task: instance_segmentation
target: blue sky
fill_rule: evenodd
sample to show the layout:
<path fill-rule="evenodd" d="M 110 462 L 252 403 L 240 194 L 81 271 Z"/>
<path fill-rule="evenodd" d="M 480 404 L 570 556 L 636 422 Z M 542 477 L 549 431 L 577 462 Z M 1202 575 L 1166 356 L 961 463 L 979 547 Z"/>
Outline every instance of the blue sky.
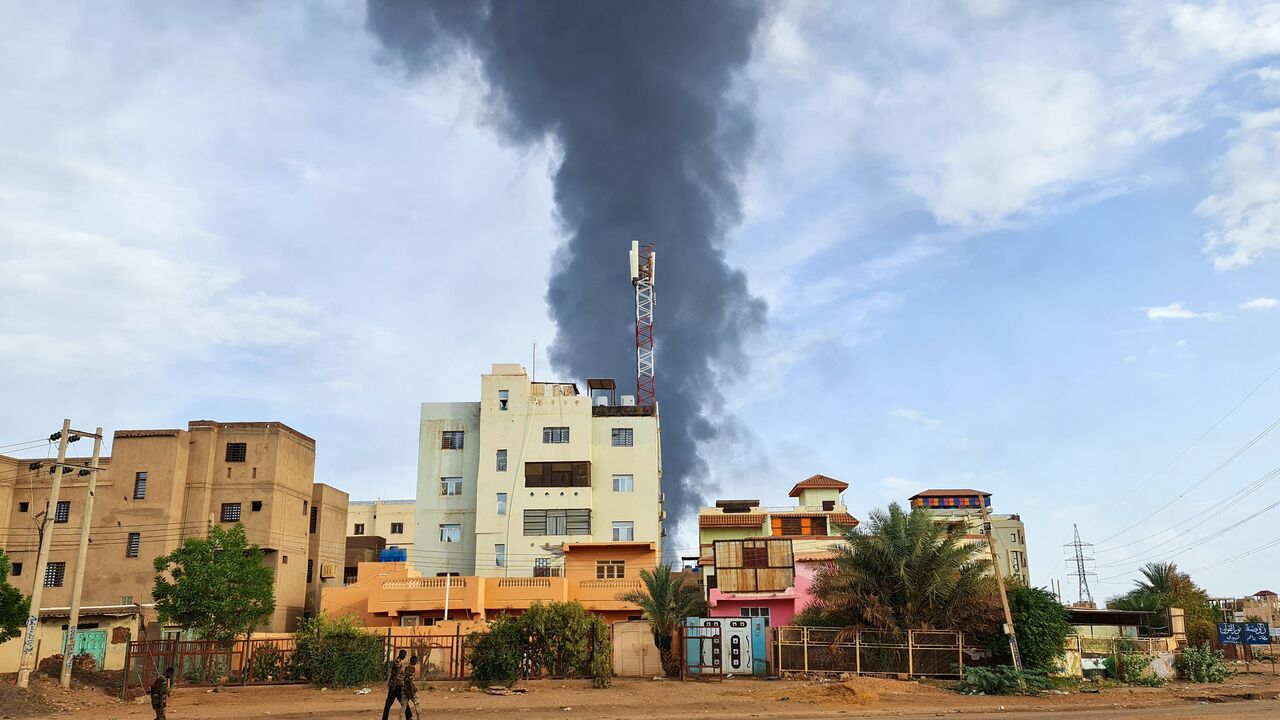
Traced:
<path fill-rule="evenodd" d="M 1098 541 L 1102 597 L 1122 591 L 1135 565 L 1207 535 L 1212 538 L 1171 558 L 1193 570 L 1274 540 L 1279 508 L 1218 536 L 1217 531 L 1280 498 L 1280 483 L 1267 484 L 1212 520 L 1197 514 L 1275 468 L 1280 430 L 1264 438 L 1175 504 L 1108 540 L 1203 477 L 1278 418 L 1280 377 L 1274 377 L 1175 463 L 1130 493 L 1206 431 L 1280 365 L 1280 21 L 1280 5 L 1248 2 L 1039 4 L 975 0 L 963 3 L 777 3 L 771 9 L 737 89 L 755 110 L 760 138 L 740 182 L 746 211 L 727 254 L 769 305 L 769 328 L 751 341 L 749 373 L 725 378 L 726 410 L 738 431 L 702 449 L 713 462 L 707 497 L 748 495 L 781 505 L 792 482 L 819 472 L 846 480 L 855 516 L 927 487 L 974 486 L 994 493 L 996 510 L 1024 515 L 1035 583 L 1065 578 L 1062 547 L 1077 522 L 1086 540 Z M 412 495 L 418 402 L 471 399 L 491 361 L 525 361 L 554 337 L 542 295 L 558 236 L 551 194 L 554 142 L 514 148 L 488 127 L 480 69 L 464 56 L 434 75 L 408 80 L 382 60 L 357 2 L 111 8 L 0 4 L 0 338 L 0 444 L 48 435 L 64 417 L 113 428 L 180 426 L 188 419 L 282 420 L 319 439 L 317 478 L 364 498 Z M 1267 551 L 1195 574 L 1214 594 L 1239 594 L 1280 584 Z"/>

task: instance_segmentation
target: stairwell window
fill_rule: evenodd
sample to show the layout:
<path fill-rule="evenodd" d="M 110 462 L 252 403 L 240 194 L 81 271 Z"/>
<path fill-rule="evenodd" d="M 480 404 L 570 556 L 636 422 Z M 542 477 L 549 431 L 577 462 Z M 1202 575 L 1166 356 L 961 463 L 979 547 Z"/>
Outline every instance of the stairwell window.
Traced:
<path fill-rule="evenodd" d="M 62 587 L 65 579 L 65 562 L 48 562 L 43 583 L 44 587 Z"/>
<path fill-rule="evenodd" d="M 566 444 L 570 442 L 570 429 L 566 426 L 560 426 L 556 427 L 543 427 L 543 444 Z"/>
<path fill-rule="evenodd" d="M 242 442 L 226 443 L 224 462 L 245 462 L 247 455 L 247 443 Z"/>
<path fill-rule="evenodd" d="M 57 504 L 55 512 L 54 523 L 69 523 L 70 501 L 63 501 L 59 500 Z"/>
<path fill-rule="evenodd" d="M 404 524 L 401 522 L 392 522 L 390 529 L 390 534 L 404 534 Z"/>
<path fill-rule="evenodd" d="M 444 543 L 457 543 L 461 542 L 461 524 L 442 524 L 439 526 L 440 532 L 440 541 Z"/>
<path fill-rule="evenodd" d="M 498 449 L 496 452 L 496 472 L 505 472 L 508 468 L 508 451 L 505 449 Z"/>
<path fill-rule="evenodd" d="M 506 548 L 505 544 L 495 544 L 495 562 L 497 567 L 506 567 Z"/>
<path fill-rule="evenodd" d="M 135 482 L 133 494 L 133 499 L 138 500 L 145 499 L 146 495 L 148 476 L 148 472 L 135 472 Z"/>
<path fill-rule="evenodd" d="M 462 493 L 462 487 L 463 479 L 460 477 L 445 477 L 441 479 L 441 495 L 446 496 L 460 496 Z"/>
<path fill-rule="evenodd" d="M 613 428 L 611 431 L 611 447 L 633 447 L 634 443 L 634 434 L 632 428 Z"/>
<path fill-rule="evenodd" d="M 498 392 L 499 406 L 499 411 L 507 411 L 509 404 L 509 391 L 501 388 Z"/>
<path fill-rule="evenodd" d="M 309 526 L 309 533 L 313 534 L 317 532 L 318 518 L 318 507 L 313 506 L 310 511 Z"/>
<path fill-rule="evenodd" d="M 221 506 L 221 515 L 220 513 L 221 522 L 237 522 L 241 520 L 241 503 L 223 503 Z"/>
<path fill-rule="evenodd" d="M 140 551 L 140 533 L 134 532 L 130 532 L 128 536 L 126 555 L 127 558 L 135 558 L 139 557 Z"/>
<path fill-rule="evenodd" d="M 353 535 L 359 536 L 365 534 L 365 523 L 355 523 L 353 530 Z"/>
<path fill-rule="evenodd" d="M 19 576 L 22 574 L 23 566 L 23 562 L 14 562 L 11 566 L 11 576 Z"/>
<path fill-rule="evenodd" d="M 310 584 L 313 580 L 314 559 L 308 559 L 307 564 L 306 579 L 306 583 Z"/>
<path fill-rule="evenodd" d="M 507 493 L 497 493 L 496 498 L 496 515 L 503 516 L 507 515 L 507 500 L 508 496 Z"/>
<path fill-rule="evenodd" d="M 441 449 L 449 449 L 460 450 L 464 448 L 464 431 L 442 431 Z"/>
<path fill-rule="evenodd" d="M 612 478 L 614 492 L 625 493 L 630 493 L 634 491 L 634 479 L 633 475 L 614 475 Z"/>
<path fill-rule="evenodd" d="M 616 521 L 612 523 L 612 537 L 613 541 L 634 541 L 634 521 L 628 521 L 618 522 Z"/>

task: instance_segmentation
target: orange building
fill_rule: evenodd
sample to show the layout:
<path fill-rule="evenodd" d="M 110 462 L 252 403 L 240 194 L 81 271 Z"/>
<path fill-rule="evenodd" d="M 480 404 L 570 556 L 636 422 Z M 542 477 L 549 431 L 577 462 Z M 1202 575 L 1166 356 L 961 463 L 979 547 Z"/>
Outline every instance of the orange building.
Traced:
<path fill-rule="evenodd" d="M 333 617 L 356 616 L 365 627 L 430 625 L 442 620 L 485 620 L 504 612 L 518 615 L 535 602 L 579 602 L 588 610 L 602 615 L 607 622 L 640 618 L 640 607 L 617 599 L 619 594 L 642 588 L 639 569 L 653 569 L 659 563 L 654 542 L 566 543 L 562 547 L 565 562 L 563 575 L 542 577 L 479 577 L 475 576 L 425 577 L 405 563 L 359 563 L 355 582 L 341 588 L 327 588 L 322 595 L 321 611 Z"/>

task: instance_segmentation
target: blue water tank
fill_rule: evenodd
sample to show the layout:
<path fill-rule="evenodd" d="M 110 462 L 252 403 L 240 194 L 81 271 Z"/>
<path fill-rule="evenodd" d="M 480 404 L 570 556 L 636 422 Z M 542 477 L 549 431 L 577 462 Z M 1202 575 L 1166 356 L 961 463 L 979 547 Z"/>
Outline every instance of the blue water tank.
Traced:
<path fill-rule="evenodd" d="M 407 549 L 394 546 L 390 546 L 381 550 L 380 555 L 380 562 L 407 562 Z"/>

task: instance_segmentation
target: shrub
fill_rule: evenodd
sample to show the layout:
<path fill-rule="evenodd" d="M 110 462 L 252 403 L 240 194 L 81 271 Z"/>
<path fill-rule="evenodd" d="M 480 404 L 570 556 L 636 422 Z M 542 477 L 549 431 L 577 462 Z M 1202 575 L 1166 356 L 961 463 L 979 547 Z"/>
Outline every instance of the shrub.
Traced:
<path fill-rule="evenodd" d="M 252 669 L 252 680 L 259 682 L 281 679 L 284 662 L 284 653 L 274 644 L 263 644 L 254 649 L 251 657 Z"/>
<path fill-rule="evenodd" d="M 469 638 L 469 659 L 472 669 L 472 682 L 478 687 L 487 687 L 495 685 L 508 686 L 514 685 L 519 678 L 523 648 L 526 643 L 518 619 L 509 615 L 504 614 L 489 622 L 489 631 L 472 633 Z"/>
<path fill-rule="evenodd" d="M 470 638 L 470 659 L 474 683 L 479 686 L 512 685 L 522 676 L 592 677 L 594 687 L 608 687 L 612 676 L 609 628 L 600 617 L 586 611 L 579 603 L 535 603 L 518 618 L 504 615 L 491 622 L 489 632 L 472 634 Z"/>
<path fill-rule="evenodd" d="M 1213 650 L 1206 643 L 1199 646 L 1192 645 L 1186 646 L 1177 660 L 1177 669 L 1184 679 L 1190 682 L 1205 683 L 1222 683 L 1230 673 L 1224 660 L 1222 652 Z"/>
<path fill-rule="evenodd" d="M 385 645 L 382 637 L 359 628 L 353 618 L 347 617 L 336 620 L 324 615 L 302 621 L 295 636 L 296 643 L 289 669 L 292 678 L 306 680 L 316 685 L 328 687 L 345 687 L 364 684 L 383 679 L 386 673 Z"/>
<path fill-rule="evenodd" d="M 1032 694 L 1052 688 L 1052 684 L 1044 673 L 1032 670 L 1020 672 L 1011 666 L 1002 665 L 993 667 L 967 667 L 963 678 L 956 689 L 963 694 L 982 694 L 995 695 Z"/>

